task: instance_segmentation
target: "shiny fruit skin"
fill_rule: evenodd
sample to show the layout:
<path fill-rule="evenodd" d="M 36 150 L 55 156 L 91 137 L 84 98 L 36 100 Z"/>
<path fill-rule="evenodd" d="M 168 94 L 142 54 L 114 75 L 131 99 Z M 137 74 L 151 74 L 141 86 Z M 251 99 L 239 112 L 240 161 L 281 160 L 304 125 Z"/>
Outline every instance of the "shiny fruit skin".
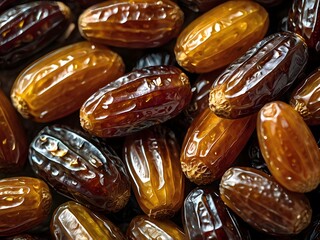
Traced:
<path fill-rule="evenodd" d="M 120 56 L 106 47 L 86 42 L 79 42 L 56 50 L 42 57 L 23 70 L 16 79 L 11 90 L 11 98 L 14 106 L 24 118 L 29 118 L 37 122 L 49 122 L 66 116 L 78 110 L 86 99 L 96 91 L 110 82 L 124 74 L 124 64 Z"/>
<path fill-rule="evenodd" d="M 234 120 L 217 117 L 208 107 L 194 120 L 190 126 L 186 135 L 182 146 L 180 159 L 183 172 L 189 180 L 199 185 L 208 184 L 219 179 L 228 168 L 232 165 L 250 137 L 255 127 L 256 115 Z"/>
<path fill-rule="evenodd" d="M 101 144 L 92 140 L 88 137 L 66 127 L 57 125 L 45 127 L 34 139 L 30 145 L 29 158 L 31 166 L 35 173 L 42 178 L 59 193 L 65 196 L 75 200 L 91 208 L 101 211 L 116 212 L 125 206 L 129 199 L 130 195 L 130 181 L 123 162 L 121 160 L 110 147 Z"/>
<path fill-rule="evenodd" d="M 64 33 L 71 20 L 71 10 L 66 5 L 61 2 L 39 1 L 36 1 L 15 6 L 0 14 L 0 67 L 14 66 L 46 47 Z"/>
<path fill-rule="evenodd" d="M 304 41 L 298 34 L 287 32 L 273 34 L 265 38 L 246 52 L 244 55 L 230 65 L 216 80 L 210 92 L 209 105 L 212 111 L 218 116 L 228 118 L 240 118 L 258 112 L 263 105 L 281 96 L 294 82 L 303 71 L 308 61 L 308 48 Z"/>
<path fill-rule="evenodd" d="M 151 48 L 158 47 L 168 42 L 179 34 L 181 28 L 184 20 L 184 14 L 177 4 L 169 0 L 153 1 L 155 0 L 137 0 L 133 1 L 127 0 L 114 0 L 110 1 L 106 1 L 100 4 L 95 5 L 89 8 L 82 13 L 79 18 L 79 30 L 82 36 L 90 41 L 118 47 L 135 48 Z"/>
<path fill-rule="evenodd" d="M 59 206 L 54 212 L 51 220 L 50 229 L 53 239 L 60 240 L 86 239 L 107 240 L 125 240 L 125 238 L 119 229 L 109 220 L 101 216 L 96 215 L 96 214 L 87 208 L 78 203 L 70 201 Z"/>
<path fill-rule="evenodd" d="M 107 137 L 124 136 L 166 121 L 178 115 L 187 105 L 190 102 L 192 94 L 188 77 L 180 69 L 173 66 L 155 66 L 133 71 L 121 77 L 100 89 L 87 100 L 80 109 L 80 120 L 82 128 L 95 136 L 102 137 Z"/>
<path fill-rule="evenodd" d="M 202 73 L 209 72 L 227 65 L 241 56 L 254 44 L 261 40 L 266 33 L 269 25 L 269 21 L 268 14 L 263 7 L 252 1 L 227 1 L 221 4 L 200 16 L 191 23 L 180 33 L 175 46 L 175 53 L 178 64 L 189 72 Z"/>
<path fill-rule="evenodd" d="M 260 111 L 257 120 L 257 131 L 260 149 L 263 156 L 273 177 L 283 186 L 293 192 L 308 192 L 316 188 L 320 182 L 320 152 L 316 141 L 310 130 L 299 114 L 289 105 L 283 102 L 277 101 L 266 104 Z"/>
<path fill-rule="evenodd" d="M 10 178 L 4 178 L 0 180 L 0 207 L 1 205 L 0 214 L 0 236 L 8 236 L 21 233 L 34 227 L 43 222 L 48 216 L 50 211 L 52 199 L 49 188 L 46 183 L 39 179 L 28 177 L 14 177 Z"/>
<path fill-rule="evenodd" d="M 181 207 L 183 203 L 185 179 L 181 170 L 179 160 L 180 148 L 173 132 L 167 128 L 160 126 L 156 126 L 126 137 L 124 145 L 124 157 L 131 177 L 132 187 L 137 200 L 142 210 L 149 216 L 155 218 L 159 218 L 172 217 Z"/>
<path fill-rule="evenodd" d="M 290 192 L 277 183 L 271 176 L 252 168 L 236 167 L 228 169 L 224 174 L 220 183 L 220 194 L 221 198 L 228 207 L 238 215 L 246 222 L 258 230 L 273 235 L 283 235 L 298 234 L 310 224 L 312 212 L 308 198 L 303 194 Z"/>

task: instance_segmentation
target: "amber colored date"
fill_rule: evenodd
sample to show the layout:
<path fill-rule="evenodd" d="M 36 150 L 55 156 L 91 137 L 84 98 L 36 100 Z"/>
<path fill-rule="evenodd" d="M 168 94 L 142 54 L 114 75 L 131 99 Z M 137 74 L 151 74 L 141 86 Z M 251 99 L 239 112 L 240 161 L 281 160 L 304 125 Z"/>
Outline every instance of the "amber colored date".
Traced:
<path fill-rule="evenodd" d="M 49 189 L 46 183 L 39 179 L 27 177 L 13 177 L 11 178 L 5 178 L 0 180 L 0 231 L 0 236 L 8 236 L 20 233 L 35 227 L 46 219 L 50 211 L 52 199 Z"/>
<path fill-rule="evenodd" d="M 31 119 L 38 122 L 49 122 L 61 118 L 78 110 L 88 97 L 102 87 L 124 74 L 124 64 L 122 59 L 118 54 L 103 46 L 86 42 L 79 42 L 53 51 L 39 59 L 23 70 L 16 79 L 11 90 L 11 97 L 13 104 L 23 117 Z"/>
<path fill-rule="evenodd" d="M 273 34 L 267 37 L 251 48 L 241 57 L 230 65 L 216 80 L 210 92 L 209 106 L 216 115 L 227 118 L 239 118 L 257 112 L 264 104 L 281 96 L 294 82 L 307 64 L 308 56 L 308 48 L 304 41 L 298 34 L 287 32 Z"/>
<path fill-rule="evenodd" d="M 87 208 L 78 203 L 70 201 L 59 206 L 54 212 L 51 220 L 50 229 L 52 237 L 57 240 L 60 239 L 68 240 L 79 239 L 97 239 L 116 240 L 125 240 L 125 238 L 119 229 L 109 220 L 101 216 L 97 215 Z"/>
<path fill-rule="evenodd" d="M 184 177 L 180 167 L 179 159 L 180 149 L 175 136 L 173 132 L 167 128 L 160 126 L 156 126 L 126 137 L 124 145 L 124 157 L 131 177 L 132 187 L 138 202 L 142 210 L 149 216 L 156 218 L 172 217 L 181 207 L 183 203 L 184 193 Z"/>
<path fill-rule="evenodd" d="M 101 144 L 97 141 L 89 140 L 88 136 L 82 136 L 80 133 L 63 126 L 54 125 L 49 127 L 45 127 L 34 139 L 30 145 L 29 156 L 30 163 L 34 171 L 58 192 L 87 206 L 98 210 L 114 212 L 118 211 L 125 206 L 129 199 L 130 195 L 130 181 L 123 162 L 110 147 Z"/>
<path fill-rule="evenodd" d="M 89 8 L 82 13 L 79 18 L 79 30 L 82 36 L 90 41 L 97 42 L 113 46 L 131 48 L 151 48 L 160 46 L 168 42 L 179 34 L 181 28 L 184 20 L 184 15 L 182 10 L 173 1 L 167 0 L 156 1 L 152 0 L 137 0 L 133 1 L 127 0 L 114 0 L 110 1 L 106 1 L 100 4 L 95 5 Z"/>
<path fill-rule="evenodd" d="M 71 11 L 66 5 L 60 2 L 38 1 L 24 4 L 13 7 L 0 14 L 0 67 L 3 67 L 15 65 L 33 55 L 46 47 L 64 33 L 71 19 Z"/>
<path fill-rule="evenodd" d="M 250 137 L 255 127 L 256 116 L 249 116 L 244 118 L 232 120 L 218 117 L 207 107 L 192 123 L 184 139 L 180 158 L 182 170 L 189 180 L 199 185 L 208 184 L 220 178 L 227 169 L 232 165 Z"/>
<path fill-rule="evenodd" d="M 320 152 L 316 141 L 312 133 L 300 115 L 289 105 L 283 102 L 277 101 L 266 104 L 260 111 L 258 115 L 257 126 L 258 139 L 261 151 L 271 173 L 278 182 L 286 188 L 295 192 L 308 192 L 316 188 L 320 182 Z"/>
<path fill-rule="evenodd" d="M 80 110 L 80 121 L 83 129 L 94 135 L 101 137 L 106 137 L 123 136 L 146 128 L 165 121 L 178 115 L 187 105 L 190 101 L 192 94 L 188 77 L 179 68 L 172 66 L 155 66 L 133 71 L 117 79 L 99 90 L 88 99 L 83 105 Z"/>
<path fill-rule="evenodd" d="M 225 204 L 246 222 L 255 228 L 266 233 L 274 235 L 283 235 L 298 234 L 310 224 L 312 212 L 308 199 L 305 195 L 289 191 L 285 189 L 280 185 L 270 176 L 260 171 L 250 168 L 238 167 L 227 170 L 223 176 L 220 185 L 220 195 Z"/>

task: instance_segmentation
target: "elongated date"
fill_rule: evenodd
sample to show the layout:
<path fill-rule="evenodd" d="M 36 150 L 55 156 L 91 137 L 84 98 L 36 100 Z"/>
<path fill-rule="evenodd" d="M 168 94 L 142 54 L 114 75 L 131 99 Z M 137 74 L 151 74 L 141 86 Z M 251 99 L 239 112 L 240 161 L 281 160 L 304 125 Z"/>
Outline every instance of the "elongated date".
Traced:
<path fill-rule="evenodd" d="M 123 136 L 146 128 L 165 121 L 178 115 L 187 105 L 191 101 L 192 93 L 188 77 L 179 68 L 172 66 L 155 66 L 133 71 L 117 79 L 99 90 L 88 99 L 83 105 L 80 110 L 80 120 L 82 128 L 92 134 L 101 137 L 106 137 Z"/>
<path fill-rule="evenodd" d="M 273 34 L 265 38 L 246 52 L 244 55 L 230 65 L 216 80 L 210 92 L 209 105 L 212 111 L 218 116 L 228 118 L 239 118 L 257 112 L 265 104 L 281 96 L 294 82 L 307 64 L 308 58 L 308 49 L 303 39 L 298 34 L 287 32 Z"/>
<path fill-rule="evenodd" d="M 124 74 L 124 64 L 122 59 L 118 54 L 103 46 L 86 42 L 79 42 L 53 51 L 39 59 L 22 71 L 13 84 L 11 91 L 11 98 L 14 106 L 24 118 L 29 118 L 37 122 L 49 122 L 63 117 L 79 109 L 86 99 L 99 89 Z"/>
<path fill-rule="evenodd" d="M 8 236 L 21 233 L 34 227 L 43 222 L 48 216 L 50 211 L 52 200 L 51 194 L 49 188 L 46 183 L 39 179 L 27 177 L 13 177 L 11 178 L 5 178 L 0 180 L 0 207 L 1 205 L 0 214 L 0 236 Z"/>
<path fill-rule="evenodd" d="M 89 140 L 89 138 L 75 131 L 63 126 L 54 125 L 49 127 L 45 127 L 34 139 L 30 145 L 29 156 L 30 163 L 34 171 L 58 192 L 70 198 L 78 201 L 89 207 L 103 211 L 116 212 L 125 206 L 129 199 L 130 195 L 130 181 L 124 165 L 120 159 L 111 148 L 98 142 Z"/>

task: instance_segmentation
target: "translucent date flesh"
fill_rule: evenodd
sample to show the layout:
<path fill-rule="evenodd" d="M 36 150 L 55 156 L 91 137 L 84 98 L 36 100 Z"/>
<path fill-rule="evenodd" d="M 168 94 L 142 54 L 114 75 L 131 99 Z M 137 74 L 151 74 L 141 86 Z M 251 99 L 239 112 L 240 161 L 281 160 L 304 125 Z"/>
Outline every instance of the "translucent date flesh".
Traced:
<path fill-rule="evenodd" d="M 47 184 L 41 180 L 35 178 L 25 177 L 14 177 L 10 178 L 5 178 L 0 180 L 0 207 L 1 205 L 0 214 L 0 236 L 8 236 L 26 231 L 36 226 L 44 221 L 48 216 L 51 206 L 52 198 Z"/>
<path fill-rule="evenodd" d="M 33 63 L 28 67 L 22 71 L 13 84 L 11 91 L 11 97 L 13 104 L 23 117 L 31 119 L 38 122 L 49 122 L 63 117 L 79 109 L 87 98 L 100 88 L 123 75 L 124 71 L 124 64 L 120 56 L 106 47 L 88 42 L 79 42 L 56 50 L 44 56 Z"/>
<path fill-rule="evenodd" d="M 162 122 L 174 117 L 184 109 L 191 100 L 192 93 L 188 77 L 179 69 L 173 66 L 155 66 L 133 71 L 121 77 L 97 91 L 83 105 L 80 110 L 80 121 L 83 129 L 94 135 L 101 137 L 105 137 L 124 136 Z"/>
<path fill-rule="evenodd" d="M 270 176 L 260 171 L 250 168 L 238 167 L 227 170 L 223 176 L 220 185 L 220 195 L 225 204 L 230 208 L 246 222 L 257 229 L 266 233 L 274 235 L 283 235 L 298 234 L 310 224 L 312 211 L 308 200 L 306 196 L 302 194 L 290 192 L 282 187 Z"/>
<path fill-rule="evenodd" d="M 268 13 L 258 4 L 251 1 L 227 1 L 214 8 L 197 18 L 184 29 L 179 36 L 176 43 L 175 50 L 176 59 L 180 66 L 189 71 L 199 73 L 209 72 L 229 64 L 236 59 L 241 56 L 254 44 L 261 40 L 265 35 L 269 25 Z"/>
<path fill-rule="evenodd" d="M 317 143 L 310 130 L 299 114 L 289 105 L 283 102 L 277 101 L 265 105 L 260 111 L 258 116 L 257 127 L 258 138 L 261 151 L 271 173 L 278 182 L 288 189 L 295 192 L 308 192 L 316 188 L 320 182 L 320 152 Z"/>
<path fill-rule="evenodd" d="M 142 210 L 149 216 L 156 218 L 172 217 L 181 207 L 183 203 L 184 193 L 184 176 L 180 169 L 179 157 L 180 149 L 174 134 L 171 130 L 160 126 L 157 126 L 126 137 L 124 145 L 124 154 L 126 163 L 131 177 L 132 187 L 138 202 Z"/>
<path fill-rule="evenodd" d="M 111 149 L 96 142 L 90 141 L 88 137 L 83 136 L 76 132 L 66 127 L 54 125 L 49 127 L 45 127 L 34 139 L 30 145 L 29 156 L 30 163 L 34 171 L 59 193 L 76 200 L 89 207 L 102 211 L 116 212 L 125 206 L 129 199 L 130 195 L 130 181 L 124 165 L 120 158 Z"/>
<path fill-rule="evenodd" d="M 256 116 L 249 116 L 244 118 L 233 120 L 217 117 L 208 107 L 194 120 L 189 128 L 184 140 L 180 157 L 182 170 L 189 180 L 199 185 L 208 184 L 220 178 L 223 174 L 233 163 L 249 139 L 255 127 Z"/>
<path fill-rule="evenodd" d="M 70 201 L 59 206 L 55 211 L 52 217 L 50 227 L 51 234 L 54 239 L 68 240 L 79 239 L 86 239 L 125 240 L 125 238 L 121 232 L 112 222 L 105 218 L 99 216 L 93 213 L 92 211 L 78 203 Z"/>
<path fill-rule="evenodd" d="M 241 57 L 230 65 L 217 79 L 213 85 L 210 93 L 209 106 L 216 115 L 227 118 L 239 118 L 257 112 L 264 104 L 281 96 L 294 82 L 307 64 L 308 58 L 308 48 L 304 41 L 298 34 L 287 32 L 273 34 L 267 37 L 251 48 Z"/>
<path fill-rule="evenodd" d="M 137 0 L 133 1 L 125 0 L 113 0 L 111 1 L 106 1 L 100 4 L 95 5 L 83 12 L 79 18 L 79 29 L 82 36 L 91 41 L 113 46 L 131 48 L 151 48 L 160 46 L 166 43 L 170 40 L 178 35 L 182 26 L 184 19 L 184 14 L 177 4 L 169 0 L 156 1 L 152 0 Z"/>

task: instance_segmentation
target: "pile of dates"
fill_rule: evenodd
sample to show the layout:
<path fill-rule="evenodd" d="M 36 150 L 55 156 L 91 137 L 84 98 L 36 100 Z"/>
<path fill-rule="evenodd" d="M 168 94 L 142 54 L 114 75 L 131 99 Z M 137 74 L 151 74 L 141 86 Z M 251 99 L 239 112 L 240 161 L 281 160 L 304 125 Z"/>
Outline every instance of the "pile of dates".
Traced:
<path fill-rule="evenodd" d="M 10 240 L 74 239 L 189 240 L 209 239 L 226 240 L 289 240 L 311 240 L 320 239 L 320 30 L 320 0 L 314 0 L 158 0 L 67 0 L 63 1 L 1 0 L 0 8 L 0 238 Z"/>

